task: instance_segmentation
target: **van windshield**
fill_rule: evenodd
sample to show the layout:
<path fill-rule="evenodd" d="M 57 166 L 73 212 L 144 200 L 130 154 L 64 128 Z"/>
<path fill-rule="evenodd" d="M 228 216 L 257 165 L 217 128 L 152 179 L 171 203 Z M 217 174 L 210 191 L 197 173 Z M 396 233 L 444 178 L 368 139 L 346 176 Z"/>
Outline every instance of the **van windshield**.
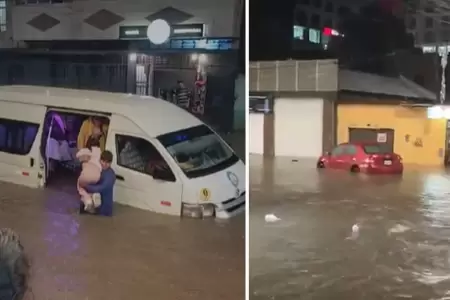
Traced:
<path fill-rule="evenodd" d="M 175 160 L 186 175 L 190 178 L 200 177 L 220 171 L 236 163 L 239 159 L 221 139 L 211 129 L 204 125 L 200 125 L 183 130 L 162 135 L 157 138 Z"/>

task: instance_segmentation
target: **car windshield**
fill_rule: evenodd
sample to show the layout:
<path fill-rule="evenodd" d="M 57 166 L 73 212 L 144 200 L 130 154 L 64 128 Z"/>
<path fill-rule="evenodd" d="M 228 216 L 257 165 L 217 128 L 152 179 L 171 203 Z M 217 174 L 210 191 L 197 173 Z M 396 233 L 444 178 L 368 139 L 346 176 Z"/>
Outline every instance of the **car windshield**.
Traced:
<path fill-rule="evenodd" d="M 366 154 L 385 154 L 390 152 L 382 148 L 380 145 L 373 144 L 375 145 L 367 145 L 363 146 L 364 150 Z"/>
<path fill-rule="evenodd" d="M 166 134 L 159 136 L 158 139 L 174 159 L 186 175 L 190 178 L 204 176 L 224 169 L 232 165 L 240 159 L 233 153 L 233 152 L 221 139 L 221 138 L 205 125 L 198 126 L 179 131 Z"/>

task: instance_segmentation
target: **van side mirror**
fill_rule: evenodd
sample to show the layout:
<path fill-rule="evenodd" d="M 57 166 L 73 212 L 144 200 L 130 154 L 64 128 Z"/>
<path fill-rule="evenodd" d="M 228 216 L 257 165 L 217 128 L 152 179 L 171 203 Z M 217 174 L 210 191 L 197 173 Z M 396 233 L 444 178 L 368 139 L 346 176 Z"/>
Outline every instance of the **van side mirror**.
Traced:
<path fill-rule="evenodd" d="M 174 182 L 176 181 L 176 179 L 174 175 L 171 171 L 170 169 L 164 168 L 155 168 L 152 173 L 153 173 L 152 176 L 155 180 L 159 180 L 163 181 Z"/>

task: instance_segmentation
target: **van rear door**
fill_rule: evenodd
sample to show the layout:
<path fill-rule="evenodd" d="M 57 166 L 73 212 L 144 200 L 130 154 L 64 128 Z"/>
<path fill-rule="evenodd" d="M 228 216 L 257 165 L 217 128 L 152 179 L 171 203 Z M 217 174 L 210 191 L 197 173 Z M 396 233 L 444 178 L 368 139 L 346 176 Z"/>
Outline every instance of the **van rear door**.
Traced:
<path fill-rule="evenodd" d="M 0 101 L 0 180 L 31 187 L 39 187 L 40 185 L 43 169 L 39 150 L 42 132 L 42 126 L 46 111 L 46 107 L 37 105 Z"/>

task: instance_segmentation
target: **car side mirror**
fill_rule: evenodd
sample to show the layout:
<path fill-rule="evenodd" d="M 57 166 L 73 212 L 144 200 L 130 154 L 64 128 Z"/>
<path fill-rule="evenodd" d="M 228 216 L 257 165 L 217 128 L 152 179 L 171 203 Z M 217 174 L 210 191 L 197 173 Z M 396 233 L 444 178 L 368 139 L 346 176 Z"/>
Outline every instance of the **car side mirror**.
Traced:
<path fill-rule="evenodd" d="M 330 156 L 331 154 L 331 152 L 329 151 L 327 151 L 323 154 L 326 156 Z"/>
<path fill-rule="evenodd" d="M 163 168 L 155 168 L 152 173 L 153 173 L 152 176 L 155 180 L 159 180 L 163 181 L 174 182 L 176 181 L 176 179 L 174 175 L 170 170 L 171 169 Z"/>

